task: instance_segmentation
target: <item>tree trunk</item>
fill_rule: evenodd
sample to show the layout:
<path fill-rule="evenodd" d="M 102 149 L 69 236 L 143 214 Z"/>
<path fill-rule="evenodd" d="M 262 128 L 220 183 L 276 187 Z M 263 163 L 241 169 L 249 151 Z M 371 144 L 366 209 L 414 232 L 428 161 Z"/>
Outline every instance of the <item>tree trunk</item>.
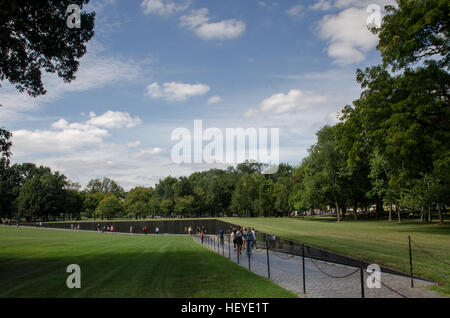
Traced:
<path fill-rule="evenodd" d="M 428 209 L 428 220 L 431 224 L 432 221 L 432 218 L 431 207 L 429 204 Z"/>
<path fill-rule="evenodd" d="M 392 222 L 392 204 L 390 204 L 389 209 L 389 221 Z"/>
<path fill-rule="evenodd" d="M 398 223 L 401 223 L 401 217 L 400 210 L 398 204 L 398 202 L 396 202 L 396 208 L 398 219 Z"/>
<path fill-rule="evenodd" d="M 340 215 L 339 206 L 337 200 L 335 200 L 335 204 L 337 216 L 337 221 L 340 222 Z"/>
<path fill-rule="evenodd" d="M 420 215 L 420 219 L 421 223 L 424 223 L 424 208 L 422 205 Z"/>
<path fill-rule="evenodd" d="M 438 203 L 437 207 L 439 212 L 439 223 L 442 224 L 444 223 L 442 211 L 440 206 Z"/>

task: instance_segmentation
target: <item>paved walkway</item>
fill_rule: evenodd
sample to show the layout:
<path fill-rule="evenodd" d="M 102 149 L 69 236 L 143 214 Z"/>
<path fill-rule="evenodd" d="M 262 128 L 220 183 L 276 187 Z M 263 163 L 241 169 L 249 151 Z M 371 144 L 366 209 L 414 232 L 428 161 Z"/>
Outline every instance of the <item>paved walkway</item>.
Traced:
<path fill-rule="evenodd" d="M 269 251 L 270 279 L 282 287 L 295 292 L 301 297 L 328 298 L 361 298 L 361 279 L 360 272 L 357 268 L 315 260 L 305 259 L 306 294 L 303 293 L 302 270 L 302 258 L 284 253 Z M 434 284 L 420 279 L 414 279 L 414 288 L 410 288 L 410 278 L 396 275 L 381 273 L 381 288 L 375 288 L 369 289 L 365 283 L 365 298 L 405 298 L 419 298 L 442 297 L 439 293 L 425 288 Z M 265 249 L 258 249 L 250 256 L 250 265 L 251 271 L 261 276 L 268 277 L 267 258 L 267 253 Z M 204 246 L 236 262 L 238 261 L 236 251 L 227 243 L 218 250 L 216 237 L 216 246 L 212 247 L 204 242 Z M 239 264 L 248 269 L 249 261 L 246 251 L 243 251 L 239 258 Z M 338 276 L 344 276 L 353 272 L 355 273 L 345 278 L 333 278 L 326 275 Z M 364 283 L 369 276 L 368 272 L 364 271 Z M 195 237 L 195 241 L 201 244 L 201 238 Z"/>

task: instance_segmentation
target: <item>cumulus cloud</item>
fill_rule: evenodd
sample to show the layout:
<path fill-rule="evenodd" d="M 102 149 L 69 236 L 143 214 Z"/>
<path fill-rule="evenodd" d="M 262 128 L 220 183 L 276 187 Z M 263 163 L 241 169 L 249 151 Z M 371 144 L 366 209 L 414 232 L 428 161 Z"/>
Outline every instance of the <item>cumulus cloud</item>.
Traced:
<path fill-rule="evenodd" d="M 190 5 L 190 1 L 185 1 L 180 3 L 180 1 L 174 2 L 163 0 L 145 0 L 140 4 L 144 11 L 144 14 L 156 14 L 162 16 L 168 16 L 173 14 L 179 12 L 186 10 Z"/>
<path fill-rule="evenodd" d="M 333 58 L 335 63 L 340 65 L 344 65 L 361 62 L 365 59 L 365 54 L 370 50 L 376 47 L 378 40 L 377 35 L 371 33 L 368 29 L 366 20 L 368 16 L 365 8 L 360 9 L 354 8 L 349 8 L 336 15 L 326 15 L 319 23 L 318 29 L 320 38 L 324 40 L 328 41 L 328 45 L 327 52 L 330 57 Z"/>
<path fill-rule="evenodd" d="M 326 96 L 322 95 L 317 95 L 310 92 L 302 91 L 298 89 L 292 89 L 286 94 L 283 93 L 275 94 L 267 98 L 262 101 L 260 106 L 260 110 L 264 112 L 279 113 L 283 113 L 292 110 L 302 110 L 308 108 L 314 104 L 318 104 L 322 103 L 326 101 Z"/>
<path fill-rule="evenodd" d="M 216 22 L 208 22 L 212 19 L 208 15 L 208 8 L 202 8 L 198 10 L 194 10 L 188 15 L 183 15 L 180 19 L 180 25 L 194 31 L 197 36 L 205 40 L 224 40 L 233 39 L 243 35 L 246 29 L 246 25 L 244 22 L 234 19 L 229 19 Z"/>
<path fill-rule="evenodd" d="M 50 125 L 52 129 L 44 130 L 36 130 L 32 131 L 24 129 L 13 131 L 13 150 L 16 155 L 43 153 L 51 153 L 70 152 L 87 145 L 97 145 L 103 142 L 104 137 L 110 136 L 110 132 L 105 128 L 131 128 L 141 123 L 140 117 L 132 117 L 127 113 L 108 111 L 102 115 L 96 116 L 91 112 L 91 118 L 84 122 L 76 122 L 70 123 L 64 119 L 60 119 Z"/>
<path fill-rule="evenodd" d="M 136 126 L 142 123 L 141 119 L 138 117 L 131 117 L 129 113 L 116 111 L 109 111 L 100 116 L 92 116 L 87 122 L 87 124 L 108 128 L 131 128 Z"/>
<path fill-rule="evenodd" d="M 80 66 L 76 74 L 76 79 L 70 83 L 66 83 L 55 74 L 49 73 L 43 73 L 43 81 L 47 94 L 34 98 L 25 93 L 21 93 L 12 85 L 7 81 L 1 81 L 0 106 L 0 117 L 4 120 L 9 120 L 18 117 L 18 114 L 28 111 L 38 109 L 41 105 L 59 100 L 67 94 L 105 87 L 112 85 L 120 85 L 126 82 L 135 80 L 143 74 L 143 68 L 141 64 L 129 59 L 118 57 L 102 55 L 103 49 L 98 43 L 94 43 L 88 45 L 88 53 L 80 61 Z"/>
<path fill-rule="evenodd" d="M 219 96 L 217 95 L 213 95 L 215 96 L 211 96 L 207 101 L 208 106 L 209 105 L 214 104 L 221 102 L 222 102 L 223 99 Z"/>
<path fill-rule="evenodd" d="M 194 96 L 203 95 L 207 93 L 210 89 L 209 85 L 203 84 L 191 84 L 176 82 L 169 82 L 163 83 L 161 87 L 157 82 L 148 85 L 146 89 L 146 93 L 153 98 L 160 98 L 171 101 L 184 101 L 188 98 Z"/>

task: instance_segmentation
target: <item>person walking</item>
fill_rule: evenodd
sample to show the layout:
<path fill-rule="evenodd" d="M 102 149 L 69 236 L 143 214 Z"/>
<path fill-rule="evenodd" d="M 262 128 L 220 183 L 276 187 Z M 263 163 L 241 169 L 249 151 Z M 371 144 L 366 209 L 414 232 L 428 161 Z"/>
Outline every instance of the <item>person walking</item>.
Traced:
<path fill-rule="evenodd" d="M 254 238 L 253 234 L 251 230 L 250 230 L 248 231 L 247 232 L 246 240 L 247 242 L 247 252 L 249 256 L 252 254 L 252 250 Z"/>
<path fill-rule="evenodd" d="M 223 245 L 224 243 L 224 232 L 221 228 L 219 231 L 220 244 Z"/>
<path fill-rule="evenodd" d="M 100 232 L 101 227 L 99 223 L 97 225 L 97 231 Z"/>
<path fill-rule="evenodd" d="M 146 224 L 144 227 L 144 234 L 146 235 L 148 231 L 147 226 Z"/>
<path fill-rule="evenodd" d="M 254 228 L 252 226 L 251 231 L 252 235 L 253 233 L 253 240 L 252 242 L 253 246 L 251 247 L 255 248 L 256 244 L 256 232 Z"/>
<path fill-rule="evenodd" d="M 159 233 L 159 227 L 158 228 L 157 226 L 155 230 L 157 236 Z"/>
<path fill-rule="evenodd" d="M 243 244 L 242 234 L 241 229 L 242 228 L 238 227 L 235 234 L 236 238 L 236 239 L 237 252 L 240 256 L 242 248 Z"/>
<path fill-rule="evenodd" d="M 200 234 L 201 240 L 202 245 L 203 244 L 204 236 L 202 231 Z"/>
<path fill-rule="evenodd" d="M 130 226 L 129 232 L 130 230 L 130 235 L 134 234 L 133 233 L 133 226 Z"/>

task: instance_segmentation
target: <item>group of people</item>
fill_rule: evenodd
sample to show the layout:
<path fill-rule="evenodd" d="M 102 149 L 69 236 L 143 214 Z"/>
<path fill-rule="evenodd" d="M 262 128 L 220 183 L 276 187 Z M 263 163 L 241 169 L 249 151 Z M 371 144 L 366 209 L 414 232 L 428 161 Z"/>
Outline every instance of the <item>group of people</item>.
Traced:
<path fill-rule="evenodd" d="M 253 247 L 256 245 L 256 233 L 254 229 L 250 227 L 248 228 L 242 228 L 238 226 L 237 228 L 233 228 L 231 232 L 230 239 L 230 245 L 232 242 L 234 250 L 236 250 L 238 254 L 242 254 L 242 249 L 247 249 L 247 253 L 251 255 Z"/>
<path fill-rule="evenodd" d="M 105 225 L 101 226 L 100 224 L 97 224 L 97 231 L 100 232 L 100 230 L 103 234 L 106 230 L 106 232 L 113 232 L 114 230 L 114 226 L 112 225 L 109 226 Z"/>
<path fill-rule="evenodd" d="M 144 225 L 143 229 L 142 229 L 144 233 L 144 234 L 148 234 L 148 230 L 149 230 L 147 226 L 148 225 Z M 156 226 L 155 230 L 155 234 L 158 235 L 160 231 L 158 226 L 157 228 Z M 131 227 L 130 225 L 130 233 L 132 233 L 133 229 L 132 225 Z"/>
<path fill-rule="evenodd" d="M 75 224 L 71 224 L 71 230 L 75 230 L 76 231 L 80 230 L 80 224 L 74 225 Z"/>

